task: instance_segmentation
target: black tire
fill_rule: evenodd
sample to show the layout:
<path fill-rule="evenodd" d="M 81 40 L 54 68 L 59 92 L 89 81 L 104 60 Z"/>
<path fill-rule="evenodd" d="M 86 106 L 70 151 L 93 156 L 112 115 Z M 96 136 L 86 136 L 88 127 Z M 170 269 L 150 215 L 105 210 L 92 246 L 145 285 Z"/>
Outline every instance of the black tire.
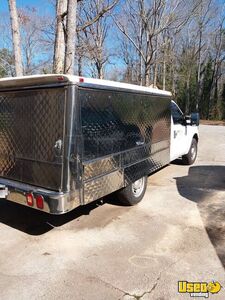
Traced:
<path fill-rule="evenodd" d="M 197 156 L 198 144 L 196 139 L 194 138 L 193 137 L 192 141 L 189 151 L 187 154 L 182 156 L 182 160 L 183 164 L 188 165 L 192 165 L 195 161 Z"/>
<path fill-rule="evenodd" d="M 145 176 L 131 184 L 119 191 L 117 193 L 118 200 L 123 204 L 128 206 L 132 206 L 138 204 L 143 198 L 144 197 L 147 186 L 147 176 Z M 136 188 L 136 193 L 135 191 Z M 138 186 L 139 184 L 139 188 Z"/>

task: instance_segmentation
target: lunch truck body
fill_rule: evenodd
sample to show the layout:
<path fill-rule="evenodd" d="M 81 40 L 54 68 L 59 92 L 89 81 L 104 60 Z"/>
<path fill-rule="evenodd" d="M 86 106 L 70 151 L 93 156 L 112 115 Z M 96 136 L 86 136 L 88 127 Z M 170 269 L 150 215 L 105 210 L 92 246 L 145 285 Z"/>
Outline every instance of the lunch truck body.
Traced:
<path fill-rule="evenodd" d="M 198 128 L 197 116 L 185 117 L 176 104 L 171 101 L 171 93 L 156 89 L 109 81 L 62 75 L 44 75 L 0 79 L 0 197 L 21 204 L 54 214 L 61 214 L 117 191 L 118 198 L 126 204 L 135 204 L 141 200 L 145 192 L 147 176 L 166 165 L 172 160 L 182 156 L 185 163 L 192 164 L 197 156 Z"/>

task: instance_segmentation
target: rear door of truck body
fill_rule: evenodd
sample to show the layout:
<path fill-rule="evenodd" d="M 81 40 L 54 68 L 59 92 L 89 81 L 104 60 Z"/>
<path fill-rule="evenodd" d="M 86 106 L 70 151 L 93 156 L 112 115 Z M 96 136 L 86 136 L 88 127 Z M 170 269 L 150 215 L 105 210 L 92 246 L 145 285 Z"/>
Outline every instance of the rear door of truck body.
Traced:
<path fill-rule="evenodd" d="M 63 86 L 43 87 L 22 88 L 15 90 L 0 90 L 0 176 L 4 178 L 21 182 L 57 191 L 61 191 L 63 187 L 64 153 L 65 127 L 66 97 L 68 89 Z"/>

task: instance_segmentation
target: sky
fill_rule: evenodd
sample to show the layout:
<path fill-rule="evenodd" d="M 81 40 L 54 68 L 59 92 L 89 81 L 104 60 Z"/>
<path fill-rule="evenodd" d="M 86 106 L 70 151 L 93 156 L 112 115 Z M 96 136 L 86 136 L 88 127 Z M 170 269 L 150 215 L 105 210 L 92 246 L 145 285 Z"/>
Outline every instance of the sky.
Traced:
<path fill-rule="evenodd" d="M 16 0 L 17 6 L 19 8 L 25 7 L 27 6 L 31 7 L 33 6 L 40 11 L 39 12 L 39 13 L 45 15 L 49 15 L 49 14 L 53 15 L 55 14 L 55 10 L 54 3 L 57 1 L 55 0 Z M 5 15 L 9 14 L 8 4 L 8 0 L 0 0 L 0 17 L 2 13 L 3 14 Z M 225 4 L 225 0 L 216 0 L 214 1 L 218 3 L 222 6 Z M 118 2 L 123 3 L 124 0 L 121 0 Z M 225 9 L 224 11 L 224 16 L 225 14 Z"/>
<path fill-rule="evenodd" d="M 32 5 L 38 8 L 46 14 L 47 13 L 54 13 L 54 7 L 53 2 L 55 1 L 47 0 L 17 0 L 17 6 L 20 7 L 32 6 Z M 3 11 L 4 13 L 8 11 L 8 0 L 0 0 L 0 15 Z M 225 3 L 225 0 L 216 0 L 218 3 L 223 4 Z M 120 0 L 121 3 L 124 0 Z M 225 15 L 225 10 L 224 13 Z"/>
<path fill-rule="evenodd" d="M 54 13 L 54 8 L 52 3 L 50 2 L 52 1 L 44 0 L 17 0 L 17 7 L 35 6 L 37 8 L 43 11 L 44 11 L 45 15 L 47 13 Z M 8 12 L 8 1 L 6 0 L 1 0 L 0 3 L 0 13 L 3 13 Z"/>

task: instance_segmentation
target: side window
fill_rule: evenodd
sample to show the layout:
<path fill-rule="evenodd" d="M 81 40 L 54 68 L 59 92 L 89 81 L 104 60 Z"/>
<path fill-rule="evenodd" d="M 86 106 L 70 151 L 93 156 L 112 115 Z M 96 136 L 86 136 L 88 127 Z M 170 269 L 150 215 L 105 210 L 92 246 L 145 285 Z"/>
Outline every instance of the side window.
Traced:
<path fill-rule="evenodd" d="M 183 114 L 176 104 L 172 102 L 171 103 L 171 112 L 174 124 L 183 124 L 183 120 L 184 120 Z"/>

